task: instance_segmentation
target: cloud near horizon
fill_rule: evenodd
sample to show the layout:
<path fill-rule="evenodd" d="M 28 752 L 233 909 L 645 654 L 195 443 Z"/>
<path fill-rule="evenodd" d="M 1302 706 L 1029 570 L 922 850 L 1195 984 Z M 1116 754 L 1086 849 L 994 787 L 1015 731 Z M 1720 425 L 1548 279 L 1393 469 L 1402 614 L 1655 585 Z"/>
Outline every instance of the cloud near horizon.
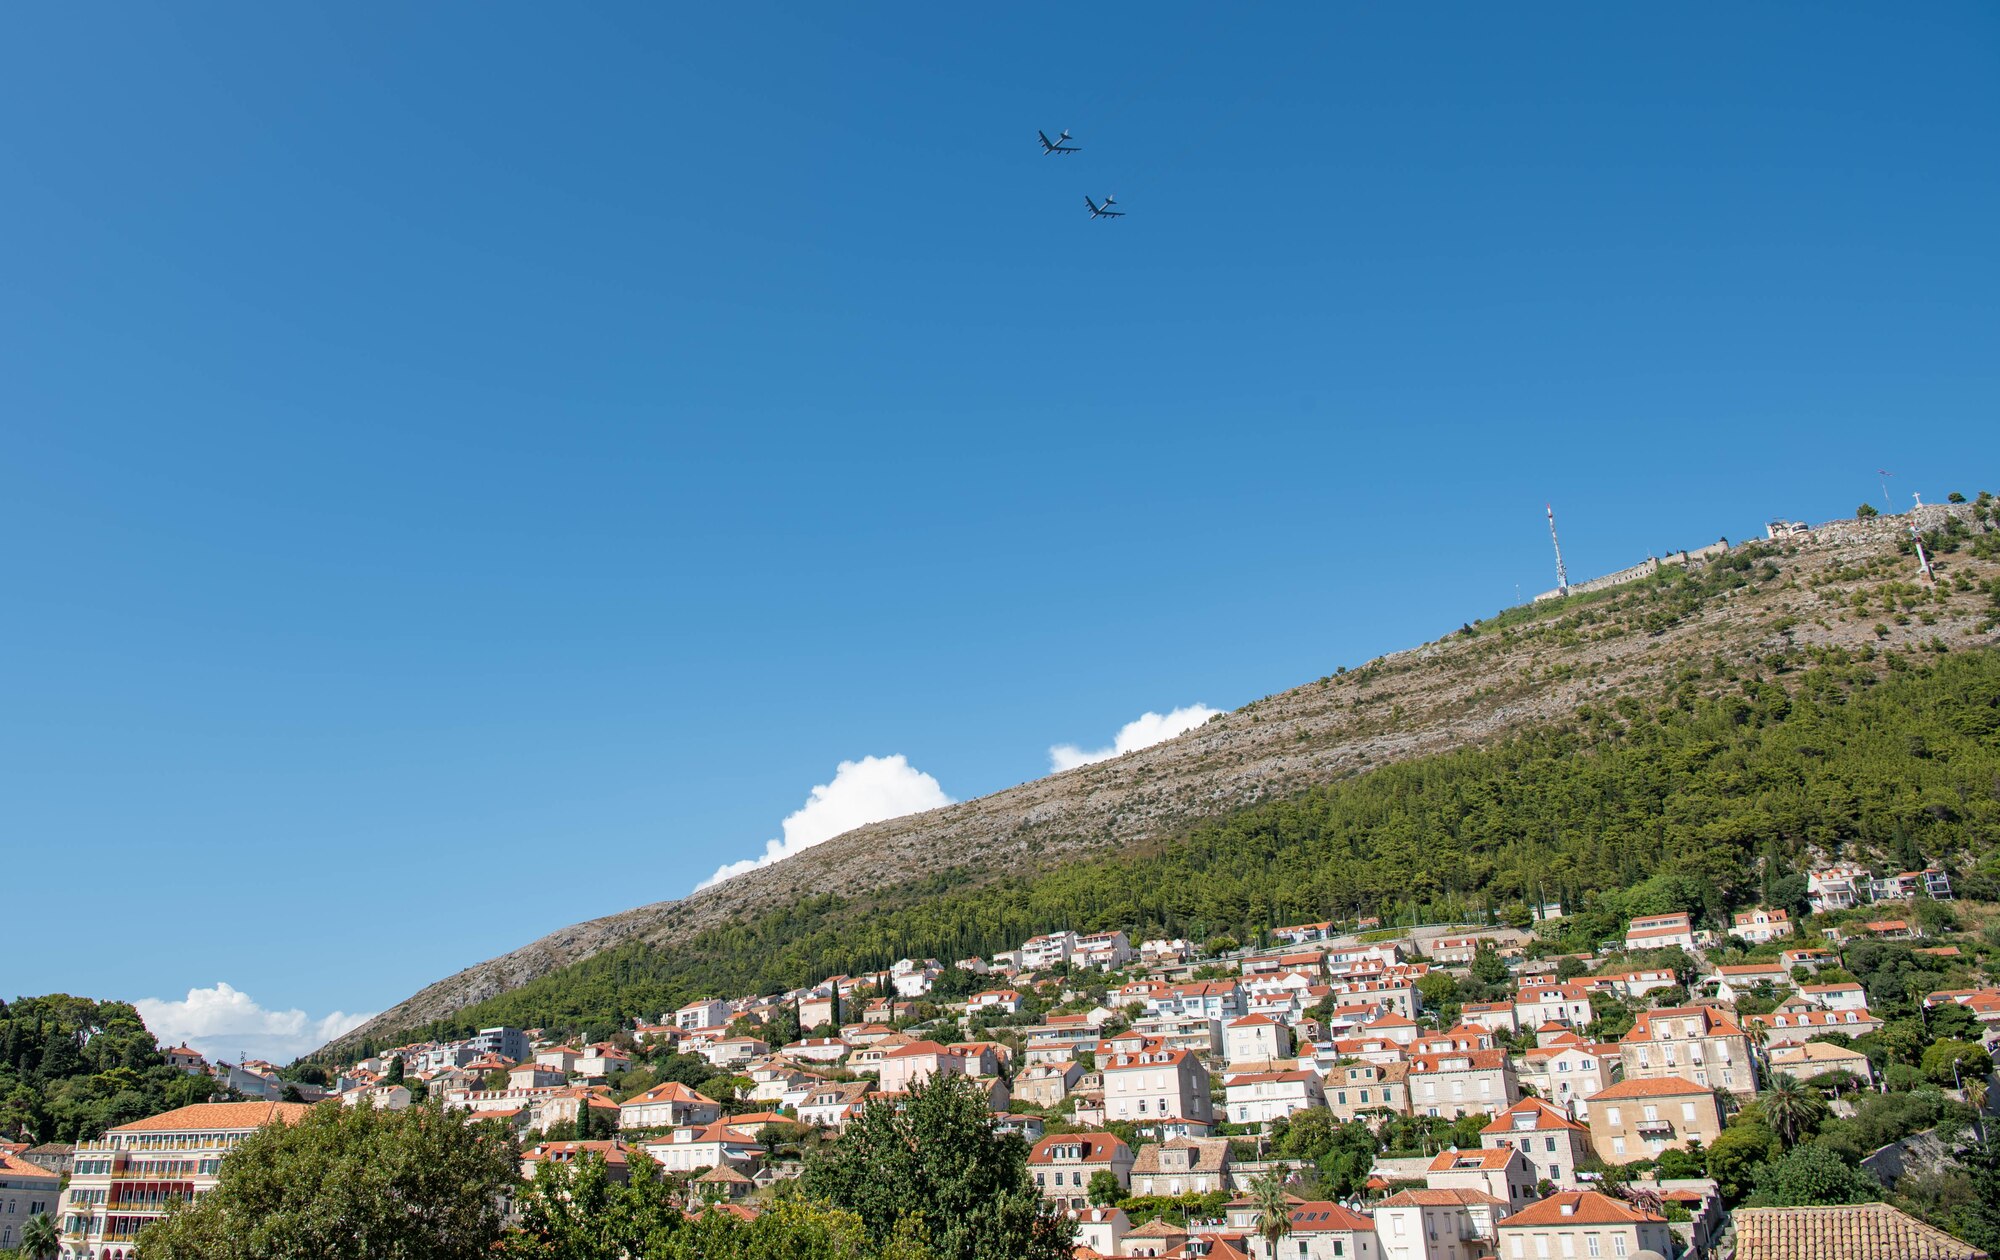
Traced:
<path fill-rule="evenodd" d="M 1095 750 L 1087 750 L 1072 744 L 1053 745 L 1049 750 L 1051 772 L 1059 772 L 1102 761 L 1163 742 L 1202 725 L 1222 712 L 1200 703 L 1177 708 L 1164 715 L 1149 711 L 1120 728 L 1111 746 Z"/>
<path fill-rule="evenodd" d="M 761 856 L 724 865 L 694 889 L 700 891 L 746 871 L 769 865 L 863 825 L 954 804 L 934 777 L 911 766 L 903 754 L 884 757 L 867 756 L 858 761 L 840 761 L 832 782 L 812 787 L 807 803 L 782 821 L 783 838 L 768 840 Z"/>
<path fill-rule="evenodd" d="M 210 988 L 191 988 L 184 1000 L 141 999 L 133 1003 L 147 1026 L 164 1047 L 185 1042 L 212 1060 L 238 1061 L 246 1056 L 284 1064 L 367 1022 L 375 1014 L 336 1012 L 316 1020 L 300 1009 L 275 1010 L 262 1007 L 254 998 L 223 981 Z"/>

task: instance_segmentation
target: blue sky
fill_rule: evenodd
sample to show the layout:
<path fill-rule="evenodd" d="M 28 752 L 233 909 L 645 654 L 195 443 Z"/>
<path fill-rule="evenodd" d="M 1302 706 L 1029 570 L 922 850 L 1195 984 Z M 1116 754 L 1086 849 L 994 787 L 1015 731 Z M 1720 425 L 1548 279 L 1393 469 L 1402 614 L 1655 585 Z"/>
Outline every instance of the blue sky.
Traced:
<path fill-rule="evenodd" d="M 12 8 L 0 21 L 0 229 L 10 244 L 0 295 L 0 518 L 9 593 L 0 628 L 0 822 L 17 930 L 63 946 L 12 952 L 0 990 L 168 998 L 215 985 L 217 1037 L 382 1007 L 437 977 L 572 921 L 683 893 L 724 862 L 755 856 L 842 762 L 896 756 L 960 800 L 1045 773 L 1052 744 L 1102 747 L 1142 712 L 1236 704 L 1431 636 L 1553 584 L 1541 505 L 1555 501 L 1574 577 L 1787 517 L 1846 516 L 1893 470 L 1898 503 L 1999 482 L 2000 15 L 1991 6 L 1190 6 L 395 6 Z M 1043 158 L 1033 132 L 1068 127 L 1084 152 Z M 1081 197 L 1109 192 L 1130 216 L 1088 222 Z"/>

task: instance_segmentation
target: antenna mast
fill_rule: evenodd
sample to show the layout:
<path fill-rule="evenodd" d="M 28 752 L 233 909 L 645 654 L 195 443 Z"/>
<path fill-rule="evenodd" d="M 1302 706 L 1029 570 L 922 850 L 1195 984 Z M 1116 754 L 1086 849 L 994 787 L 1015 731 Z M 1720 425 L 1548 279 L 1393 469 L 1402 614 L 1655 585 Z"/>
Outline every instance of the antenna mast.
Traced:
<path fill-rule="evenodd" d="M 1552 505 L 1546 505 L 1550 532 L 1555 554 L 1558 582 L 1557 590 L 1558 594 L 1566 596 L 1569 590 L 1565 568 L 1560 549 L 1560 547 Z"/>

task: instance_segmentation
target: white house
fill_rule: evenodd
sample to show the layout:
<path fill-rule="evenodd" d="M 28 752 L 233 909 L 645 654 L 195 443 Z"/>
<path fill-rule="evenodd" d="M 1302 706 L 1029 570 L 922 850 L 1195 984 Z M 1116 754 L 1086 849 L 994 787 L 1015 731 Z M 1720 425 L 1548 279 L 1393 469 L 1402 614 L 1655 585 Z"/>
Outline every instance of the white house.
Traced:
<path fill-rule="evenodd" d="M 1265 1014 L 1250 1014 L 1228 1023 L 1223 1028 L 1225 1057 L 1228 1064 L 1255 1063 L 1269 1063 L 1291 1055 L 1293 1043 L 1290 1028 Z"/>
<path fill-rule="evenodd" d="M 1307 1069 L 1248 1073 L 1226 1077 L 1224 1081 L 1226 1111 L 1230 1121 L 1239 1124 L 1264 1124 L 1301 1110 L 1326 1107 L 1326 1099 L 1319 1075 Z"/>

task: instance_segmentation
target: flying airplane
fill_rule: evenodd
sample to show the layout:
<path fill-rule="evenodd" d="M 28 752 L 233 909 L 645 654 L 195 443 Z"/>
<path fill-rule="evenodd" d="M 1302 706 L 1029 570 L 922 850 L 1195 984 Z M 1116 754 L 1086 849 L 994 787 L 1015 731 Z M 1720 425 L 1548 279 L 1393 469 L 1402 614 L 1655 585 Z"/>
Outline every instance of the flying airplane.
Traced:
<path fill-rule="evenodd" d="M 1099 218 L 1122 217 L 1126 212 L 1110 209 L 1115 203 L 1115 197 L 1107 195 L 1101 207 L 1086 194 L 1086 203 L 1091 219 Z"/>
<path fill-rule="evenodd" d="M 1051 141 L 1045 132 L 1038 131 L 1038 135 L 1045 154 L 1067 154 L 1080 151 L 1080 147 L 1066 144 L 1070 137 L 1070 132 L 1063 130 L 1056 141 Z"/>

